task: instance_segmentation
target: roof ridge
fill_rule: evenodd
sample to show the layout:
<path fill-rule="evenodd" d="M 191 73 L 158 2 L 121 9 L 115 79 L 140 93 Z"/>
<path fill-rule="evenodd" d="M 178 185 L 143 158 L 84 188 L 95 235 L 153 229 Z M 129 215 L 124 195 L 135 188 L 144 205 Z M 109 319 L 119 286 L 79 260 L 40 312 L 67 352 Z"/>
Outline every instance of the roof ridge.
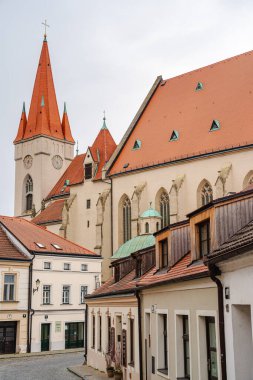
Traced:
<path fill-rule="evenodd" d="M 220 64 L 229 62 L 245 55 L 249 55 L 253 54 L 253 50 L 251 50 L 249 51 L 235 55 L 234 56 L 223 59 L 207 65 L 205 65 L 196 69 L 191 70 L 186 72 L 163 80 L 163 83 L 168 81 L 189 75 L 196 72 L 200 71 L 204 69 L 213 68 L 213 66 L 216 66 Z"/>
<path fill-rule="evenodd" d="M 1 223 L 1 218 L 11 219 L 18 220 L 21 222 L 26 222 L 24 223 L 32 224 L 35 228 L 39 228 L 40 229 L 44 232 L 46 232 L 54 236 L 63 241 L 67 241 L 76 246 L 89 252 L 94 255 L 99 256 L 97 257 L 101 256 L 92 251 L 72 241 L 73 240 L 66 239 L 61 236 L 56 234 L 51 231 L 44 228 L 39 225 L 35 224 L 31 222 L 26 219 L 18 217 L 14 217 L 4 216 L 0 215 L 0 221 Z M 64 254 L 68 254 L 66 251 Z M 70 251 L 69 253 L 71 253 Z"/>

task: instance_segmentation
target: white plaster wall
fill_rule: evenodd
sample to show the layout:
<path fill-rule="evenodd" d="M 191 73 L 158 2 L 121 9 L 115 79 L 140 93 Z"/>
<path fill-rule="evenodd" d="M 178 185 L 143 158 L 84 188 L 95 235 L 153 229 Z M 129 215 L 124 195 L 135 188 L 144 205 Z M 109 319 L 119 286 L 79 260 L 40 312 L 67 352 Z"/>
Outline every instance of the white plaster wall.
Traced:
<path fill-rule="evenodd" d="M 186 175 L 182 186 L 184 193 L 183 202 L 179 203 L 178 208 L 178 214 L 181 220 L 190 212 L 197 208 L 197 190 L 200 183 L 204 178 L 210 182 L 213 188 L 213 192 L 215 197 L 215 183 L 217 179 L 218 171 L 232 163 L 230 185 L 232 187 L 226 190 L 237 192 L 242 190 L 244 178 L 252 168 L 253 150 L 236 151 L 231 153 L 218 155 L 211 157 L 187 161 L 180 163 L 133 173 L 116 177 L 113 177 L 113 227 L 114 235 L 113 252 L 119 247 L 119 228 L 118 223 L 119 219 L 118 210 L 119 201 L 124 193 L 131 199 L 135 187 L 142 183 L 147 182 L 145 190 L 142 194 L 140 205 L 140 214 L 149 207 L 149 201 L 155 207 L 155 197 L 160 188 L 164 187 L 169 194 L 173 180 L 180 176 Z"/>
<path fill-rule="evenodd" d="M 36 310 L 33 317 L 32 336 L 32 351 L 36 352 L 41 350 L 41 323 L 51 323 L 50 348 L 52 350 L 65 349 L 65 332 L 64 327 L 66 322 L 84 322 L 85 318 L 84 312 L 85 308 L 85 304 L 81 304 L 80 299 L 81 285 L 88 286 L 88 293 L 92 293 L 95 289 L 95 277 L 98 276 L 98 280 L 101 281 L 101 259 L 97 259 L 82 257 L 74 257 L 69 255 L 68 257 L 56 256 L 37 255 L 34 260 L 33 273 L 33 288 L 36 288 L 36 280 L 40 279 L 40 285 L 38 291 L 34 292 L 32 299 L 32 309 Z M 43 285 L 51 285 L 51 305 L 43 305 Z M 62 291 L 63 285 L 70 285 L 70 304 L 62 304 Z M 55 332 L 55 322 L 61 321 L 62 328 L 60 332 Z M 51 262 L 51 270 L 45 270 L 44 268 L 44 262 Z M 64 263 L 71 263 L 71 270 L 68 271 L 64 270 Z M 81 264 L 88 264 L 88 271 L 81 271 Z"/>
<path fill-rule="evenodd" d="M 107 315 L 111 316 L 111 327 L 116 328 L 116 317 L 121 315 L 122 321 L 122 329 L 127 330 L 127 362 L 129 362 L 129 351 L 130 347 L 128 331 L 129 333 L 129 326 L 128 322 L 129 318 L 129 311 L 134 321 L 134 336 L 135 340 L 134 345 L 135 364 L 134 367 L 128 365 L 125 369 L 123 366 L 124 380 L 132 379 L 135 380 L 139 380 L 139 363 L 138 340 L 138 313 L 137 306 L 130 301 L 128 307 L 119 302 L 118 306 L 114 304 L 113 297 L 108 304 L 101 299 L 97 302 L 101 306 L 94 306 L 89 303 L 88 316 L 89 325 L 88 328 L 88 365 L 92 366 L 92 367 L 104 372 L 106 371 L 106 364 L 104 354 L 108 349 L 107 342 L 108 344 L 107 329 Z M 100 313 L 102 317 L 102 348 L 101 352 L 97 350 L 98 340 L 98 331 L 97 327 L 98 313 Z M 96 325 L 95 340 L 96 344 L 95 349 L 91 348 L 92 344 L 92 315 L 94 314 L 96 318 Z M 115 339 L 117 334 L 115 330 Z"/>
<path fill-rule="evenodd" d="M 220 266 L 222 270 L 222 281 L 224 289 L 228 286 L 230 294 L 230 299 L 224 299 L 224 309 L 225 327 L 226 347 L 227 375 L 229 380 L 239 380 L 243 378 L 236 377 L 236 370 L 240 370 L 235 368 L 235 355 L 245 355 L 245 346 L 242 345 L 240 350 L 235 351 L 233 318 L 232 311 L 233 305 L 237 306 L 240 305 L 249 305 L 251 309 L 251 325 L 253 325 L 253 297 L 252 293 L 253 277 L 253 265 L 252 258 L 248 257 L 244 259 L 239 257 L 221 265 Z M 242 330 L 241 334 L 249 334 L 252 332 Z M 240 358 L 236 357 L 237 363 L 243 362 Z M 246 329 L 246 323 L 243 328 Z M 253 344 L 253 337 L 252 339 L 252 346 Z M 246 380 L 252 380 L 247 378 Z"/>

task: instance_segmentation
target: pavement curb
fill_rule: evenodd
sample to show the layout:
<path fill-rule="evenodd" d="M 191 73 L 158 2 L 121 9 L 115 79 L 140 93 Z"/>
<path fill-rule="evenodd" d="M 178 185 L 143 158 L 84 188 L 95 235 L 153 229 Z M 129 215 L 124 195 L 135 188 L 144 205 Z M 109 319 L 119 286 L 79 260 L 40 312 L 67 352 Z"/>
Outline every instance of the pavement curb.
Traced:
<path fill-rule="evenodd" d="M 84 351 L 83 347 L 82 349 L 77 349 L 59 350 L 52 351 L 38 352 L 26 353 L 12 354 L 0 355 L 0 361 L 6 359 L 4 360 L 11 359 L 19 359 L 33 357 L 49 356 L 54 355 L 68 354 L 73 353 L 84 352 Z"/>

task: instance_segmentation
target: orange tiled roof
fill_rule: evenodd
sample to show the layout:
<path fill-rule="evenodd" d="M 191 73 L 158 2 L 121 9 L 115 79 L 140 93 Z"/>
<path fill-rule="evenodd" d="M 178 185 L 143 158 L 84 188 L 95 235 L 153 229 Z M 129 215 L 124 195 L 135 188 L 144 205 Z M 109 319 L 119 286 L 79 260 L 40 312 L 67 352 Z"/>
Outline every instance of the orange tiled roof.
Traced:
<path fill-rule="evenodd" d="M 139 287 L 153 285 L 175 280 L 180 281 L 180 279 L 185 279 L 188 277 L 196 275 L 208 275 L 208 270 L 202 261 L 196 262 L 191 265 L 191 254 L 189 253 L 180 260 L 168 271 L 157 271 L 156 267 L 154 267 L 140 278 L 138 279 L 135 278 L 135 270 L 132 271 L 125 276 L 119 281 L 115 283 L 113 277 L 93 293 L 90 297 L 94 296 L 105 295 L 109 293 L 115 293 L 134 290 L 134 288 Z"/>
<path fill-rule="evenodd" d="M 113 293 L 117 294 L 120 291 L 130 291 L 136 287 L 135 273 L 135 269 L 125 276 L 119 281 L 115 283 L 114 281 L 114 277 L 113 277 L 107 281 L 107 282 L 97 289 L 92 293 L 91 298 L 94 296 L 101 295 L 109 293 Z"/>
<path fill-rule="evenodd" d="M 9 239 L 0 224 L 0 259 L 9 259 L 26 260 L 30 261 L 31 259 L 24 255 L 13 245 Z"/>
<path fill-rule="evenodd" d="M 49 205 L 39 214 L 32 220 L 32 222 L 39 225 L 41 224 L 45 224 L 49 223 L 56 222 L 60 223 L 62 220 L 62 212 L 65 200 L 66 199 L 59 199 L 61 200 L 56 200 L 54 201 Z"/>
<path fill-rule="evenodd" d="M 14 144 L 24 139 L 28 139 L 40 135 L 44 135 L 68 141 L 74 143 L 68 123 L 68 126 L 65 121 L 63 127 L 61 124 L 55 91 L 53 79 L 50 59 L 47 41 L 44 39 L 36 76 L 31 102 L 28 119 L 27 123 L 21 122 L 17 134 Z M 21 120 L 24 121 L 23 113 Z"/>
<path fill-rule="evenodd" d="M 208 270 L 202 261 L 195 262 L 191 265 L 191 253 L 188 253 L 180 260 L 168 271 L 159 271 L 155 268 L 152 269 L 141 278 L 138 283 L 138 286 L 143 286 L 148 285 L 155 284 L 168 281 L 183 278 L 194 275 L 201 274 L 208 274 Z"/>
<path fill-rule="evenodd" d="M 102 178 L 102 170 L 104 166 L 110 158 L 117 146 L 108 129 L 106 128 L 102 128 L 96 138 L 92 146 L 90 147 L 89 148 L 91 152 L 93 158 L 95 162 L 98 162 L 98 169 L 94 179 L 97 180 Z M 98 154 L 99 152 L 99 156 L 98 158 Z"/>
<path fill-rule="evenodd" d="M 164 81 L 159 78 L 155 83 L 154 88 L 140 109 L 140 117 L 138 113 L 118 148 L 118 154 L 110 164 L 110 175 L 140 168 L 200 155 L 252 144 L 253 140 L 252 126 L 253 122 L 253 83 L 252 79 L 253 69 L 253 51 L 252 51 Z M 213 120 L 218 120 L 220 124 L 220 130 L 209 132 Z M 169 141 L 174 129 L 180 134 L 178 140 Z M 133 150 L 134 143 L 137 139 L 141 141 L 141 149 Z M 201 81 L 203 89 L 196 90 L 196 86 Z M 127 169 L 122 168 L 128 163 Z"/>
<path fill-rule="evenodd" d="M 85 154 L 82 154 L 75 157 L 66 170 L 52 189 L 46 198 L 47 199 L 49 199 L 56 196 L 62 196 L 68 194 L 69 194 L 70 189 L 69 191 L 71 185 L 73 185 L 81 183 L 84 181 L 84 172 L 83 161 L 84 163 Z M 70 186 L 64 186 L 66 180 L 70 180 L 69 181 Z"/>
<path fill-rule="evenodd" d="M 33 251 L 38 253 L 42 253 L 44 252 L 49 253 L 68 254 L 84 255 L 101 257 L 93 252 L 81 246 L 63 238 L 25 219 L 21 218 L 14 217 L 0 216 L 0 223 L 6 227 L 29 251 Z M 35 243 L 40 243 L 44 245 L 45 248 L 39 248 Z M 55 248 L 52 244 L 58 244 L 62 249 L 60 250 Z"/>

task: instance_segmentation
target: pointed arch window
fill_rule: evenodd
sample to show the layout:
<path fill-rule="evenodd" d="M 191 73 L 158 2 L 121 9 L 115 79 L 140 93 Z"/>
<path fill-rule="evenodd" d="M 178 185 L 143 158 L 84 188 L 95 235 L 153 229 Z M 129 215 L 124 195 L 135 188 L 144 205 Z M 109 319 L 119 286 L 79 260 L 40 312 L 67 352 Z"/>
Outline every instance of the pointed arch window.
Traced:
<path fill-rule="evenodd" d="M 33 182 L 31 176 L 28 176 L 26 180 L 25 187 L 26 197 L 25 195 L 26 205 L 26 210 L 32 210 L 33 200 Z"/>
<path fill-rule="evenodd" d="M 202 205 L 206 205 L 207 204 L 213 200 L 213 191 L 211 185 L 207 182 L 206 181 L 202 187 L 201 192 L 201 201 Z"/>
<path fill-rule="evenodd" d="M 145 233 L 149 233 L 149 224 L 147 221 L 145 224 Z"/>
<path fill-rule="evenodd" d="M 123 210 L 122 208 L 123 214 L 123 242 L 125 242 L 131 239 L 131 203 L 129 198 L 128 197 L 124 200 L 123 205 Z"/>
<path fill-rule="evenodd" d="M 169 225 L 170 218 L 169 205 L 169 197 L 167 193 L 165 192 L 163 192 L 160 197 L 160 213 L 162 218 L 161 221 L 161 228 L 165 227 Z"/>

